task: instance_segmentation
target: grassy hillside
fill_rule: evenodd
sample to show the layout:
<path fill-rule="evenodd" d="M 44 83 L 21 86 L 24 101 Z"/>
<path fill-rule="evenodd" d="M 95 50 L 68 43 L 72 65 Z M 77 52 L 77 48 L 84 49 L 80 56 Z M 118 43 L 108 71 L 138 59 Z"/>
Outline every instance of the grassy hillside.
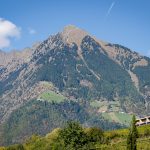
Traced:
<path fill-rule="evenodd" d="M 59 103 L 64 101 L 65 99 L 65 97 L 59 93 L 57 93 L 52 91 L 48 91 L 43 93 L 39 96 L 38 100 L 52 102 Z"/>
<path fill-rule="evenodd" d="M 102 116 L 106 119 L 110 121 L 117 122 L 121 124 L 123 124 L 129 126 L 130 123 L 132 118 L 132 115 L 126 114 L 128 113 L 114 112 L 105 112 L 101 114 L 103 115 Z"/>
<path fill-rule="evenodd" d="M 0 148 L 0 150 L 38 150 L 47 150 L 51 149 L 56 150 L 56 149 L 60 150 L 60 146 L 62 150 L 66 150 L 63 146 L 63 144 L 62 143 L 58 143 L 60 142 L 58 138 L 60 136 L 62 129 L 58 128 L 56 129 L 54 129 L 50 134 L 49 132 L 46 136 L 42 137 L 34 135 L 29 139 L 22 145 L 15 145 L 5 148 L 6 147 Z M 82 150 L 91 150 L 89 149 L 98 150 L 126 150 L 126 141 L 128 133 L 128 129 L 121 129 L 119 130 L 115 130 L 103 132 L 98 133 L 103 137 L 103 141 L 102 139 L 101 142 L 95 142 L 85 147 L 79 149 Z M 137 140 L 137 150 L 149 150 L 150 136 L 150 125 L 147 125 L 136 128 L 138 129 L 139 138 Z M 93 134 L 90 134 L 91 129 L 94 129 L 94 128 L 83 128 L 83 132 L 88 135 L 93 136 Z M 100 131 L 100 130 L 95 128 L 96 129 L 94 130 Z"/>
<path fill-rule="evenodd" d="M 107 144 L 101 145 L 97 145 L 97 147 L 101 148 L 103 150 L 112 150 L 110 149 L 119 150 L 126 150 L 126 141 L 128 133 L 129 132 L 128 129 L 122 129 L 118 130 L 108 131 L 104 133 L 107 138 L 110 139 L 110 143 L 108 146 Z M 137 140 L 137 150 L 148 150 L 150 149 L 149 145 L 150 141 L 150 125 L 147 125 L 143 126 L 137 127 L 138 131 L 138 136 L 139 138 Z"/>
<path fill-rule="evenodd" d="M 129 126 L 129 125 L 131 121 L 132 115 L 128 114 L 124 112 L 120 109 L 120 105 L 119 101 L 108 101 L 110 102 L 105 101 L 91 100 L 90 105 L 92 107 L 96 109 L 97 109 L 98 112 L 101 113 L 104 118 L 105 119 L 109 121 L 119 123 L 124 125 Z"/>

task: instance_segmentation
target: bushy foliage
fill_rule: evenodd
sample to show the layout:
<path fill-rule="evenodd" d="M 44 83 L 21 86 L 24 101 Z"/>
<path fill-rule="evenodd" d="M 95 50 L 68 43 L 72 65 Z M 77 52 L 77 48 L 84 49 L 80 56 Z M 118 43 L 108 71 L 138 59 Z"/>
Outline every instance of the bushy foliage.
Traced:
<path fill-rule="evenodd" d="M 148 136 L 146 137 L 150 136 L 150 129 L 145 129 L 144 134 L 144 136 Z"/>
<path fill-rule="evenodd" d="M 66 150 L 69 146 L 72 149 L 78 149 L 87 144 L 88 141 L 87 138 L 86 134 L 85 134 L 83 129 L 79 123 L 75 122 L 68 122 L 67 126 L 63 129 L 60 132 L 59 138 L 63 141 L 66 148 Z"/>
<path fill-rule="evenodd" d="M 90 127 L 92 128 L 88 128 L 85 130 L 87 137 L 88 135 L 88 141 L 94 143 L 98 142 L 99 143 L 103 143 L 104 141 L 104 137 L 103 130 L 99 128 L 95 127 Z"/>
<path fill-rule="evenodd" d="M 24 146 L 21 144 L 17 144 L 19 145 L 15 145 L 7 147 L 6 150 L 25 150 Z"/>
<path fill-rule="evenodd" d="M 0 150 L 7 150 L 8 148 L 11 150 L 22 150 L 98 150 L 96 149 L 105 150 L 111 150 L 109 149 L 116 150 L 125 150 L 127 149 L 127 145 L 126 140 L 128 136 L 128 129 L 115 130 L 109 131 L 104 131 L 99 128 L 92 127 L 88 128 L 83 128 L 79 123 L 75 122 L 68 122 L 68 123 L 64 128 L 60 129 L 57 128 L 50 133 L 43 137 L 35 135 L 31 135 L 33 136 L 27 140 L 24 144 L 15 145 L 7 147 L 0 147 Z M 137 128 L 139 134 L 139 138 L 137 140 L 137 149 L 148 150 L 149 150 L 149 140 L 150 136 L 146 135 L 144 135 L 145 131 L 149 130 L 150 129 L 150 125 L 146 125 Z M 25 149 L 20 149 L 23 148 Z"/>

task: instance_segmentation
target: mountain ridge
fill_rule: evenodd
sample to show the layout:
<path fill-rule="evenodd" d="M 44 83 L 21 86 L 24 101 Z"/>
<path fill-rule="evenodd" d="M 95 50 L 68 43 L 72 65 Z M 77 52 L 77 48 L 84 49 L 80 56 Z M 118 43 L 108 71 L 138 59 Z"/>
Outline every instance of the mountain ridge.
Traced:
<path fill-rule="evenodd" d="M 49 107 L 55 108 L 54 103 L 50 96 L 51 92 L 63 94 L 67 102 L 60 102 L 60 107 L 65 104 L 65 108 L 69 107 L 70 100 L 78 103 L 78 106 L 81 110 L 86 109 L 86 113 L 90 116 L 94 115 L 101 115 L 103 111 L 113 111 L 129 113 L 134 113 L 141 116 L 146 114 L 150 114 L 150 78 L 148 75 L 150 72 L 150 59 L 140 55 L 121 45 L 108 43 L 97 39 L 93 36 L 91 36 L 85 31 L 71 25 L 65 27 L 63 31 L 51 36 L 36 46 L 27 50 L 27 55 L 25 51 L 19 52 L 19 56 L 3 56 L 2 52 L 0 52 L 0 57 L 6 58 L 6 62 L 0 61 L 1 66 L 0 67 L 0 125 L 6 125 L 15 126 L 11 120 L 15 119 L 22 124 L 23 119 L 19 121 L 19 118 L 24 118 L 24 114 L 27 119 L 32 112 L 37 113 L 35 109 L 40 106 L 37 106 L 36 102 L 34 103 L 30 113 L 26 107 L 23 115 L 22 112 L 20 117 L 17 113 L 20 108 L 26 104 L 31 103 L 32 100 L 38 100 L 41 95 L 45 95 L 44 97 L 48 98 L 50 105 Z M 90 125 L 91 121 L 84 120 L 84 124 Z M 93 124 L 98 118 L 93 116 Z M 90 104 L 93 103 L 100 107 L 94 107 Z M 41 108 L 44 112 L 44 105 L 40 102 L 43 107 Z M 63 117 L 63 119 L 67 120 L 67 117 Z M 48 123 L 44 126 L 51 125 Z M 47 102 L 47 99 L 42 100 Z M 56 114 L 59 114 L 58 109 Z M 39 120 L 43 118 L 39 118 Z M 42 129 L 41 133 L 43 133 Z"/>

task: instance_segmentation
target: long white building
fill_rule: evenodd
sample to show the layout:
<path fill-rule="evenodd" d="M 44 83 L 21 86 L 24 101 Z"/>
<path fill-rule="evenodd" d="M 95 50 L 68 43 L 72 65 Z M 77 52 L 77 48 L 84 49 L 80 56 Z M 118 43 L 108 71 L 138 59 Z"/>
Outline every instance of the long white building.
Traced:
<path fill-rule="evenodd" d="M 150 124 L 150 116 L 148 116 L 146 117 L 137 119 L 136 122 L 136 126 L 142 126 L 140 125 Z"/>

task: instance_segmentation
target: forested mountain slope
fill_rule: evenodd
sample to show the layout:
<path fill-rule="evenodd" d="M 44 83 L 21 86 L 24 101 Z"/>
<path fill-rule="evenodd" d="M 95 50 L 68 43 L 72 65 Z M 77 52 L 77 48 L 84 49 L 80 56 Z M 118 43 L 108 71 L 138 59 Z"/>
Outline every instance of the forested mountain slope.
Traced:
<path fill-rule="evenodd" d="M 150 59 L 130 50 L 130 49 L 117 44 L 113 44 L 101 41 L 90 35 L 85 31 L 73 26 L 66 26 L 63 31 L 51 36 L 44 41 L 31 48 L 26 49 L 20 52 L 15 52 L 10 54 L 6 54 L 0 50 L 0 115 L 1 135 L 3 135 L 10 129 L 14 129 L 15 134 L 11 131 L 4 141 L 9 143 L 14 143 L 18 140 L 15 137 L 17 137 L 21 128 L 23 130 L 20 136 L 25 137 L 35 128 L 39 129 L 40 134 L 43 134 L 55 127 L 62 126 L 65 121 L 73 118 L 88 126 L 95 124 L 94 125 L 100 126 L 101 122 L 107 124 L 102 117 L 101 113 L 105 111 L 113 111 L 129 113 L 134 113 L 141 116 L 150 114 Z M 45 128 L 40 130 L 39 122 L 42 122 L 47 115 L 56 123 L 55 126 L 44 120 Z M 27 128 L 31 128 L 30 115 L 35 119 L 35 123 L 32 129 Z M 66 112 L 70 111 L 73 116 L 69 117 Z M 62 124 L 56 125 L 58 121 L 62 122 Z M 8 137 L 11 137 L 9 142 L 7 141 Z M 93 107 L 93 102 L 97 107 Z M 50 114 L 48 110 L 53 111 Z M 12 142 L 12 136 L 15 140 Z M 71 104 L 75 102 L 75 106 Z M 119 127 L 117 123 L 115 127 Z M 44 101 L 46 105 L 43 106 Z M 54 116 L 56 116 L 56 121 Z"/>

